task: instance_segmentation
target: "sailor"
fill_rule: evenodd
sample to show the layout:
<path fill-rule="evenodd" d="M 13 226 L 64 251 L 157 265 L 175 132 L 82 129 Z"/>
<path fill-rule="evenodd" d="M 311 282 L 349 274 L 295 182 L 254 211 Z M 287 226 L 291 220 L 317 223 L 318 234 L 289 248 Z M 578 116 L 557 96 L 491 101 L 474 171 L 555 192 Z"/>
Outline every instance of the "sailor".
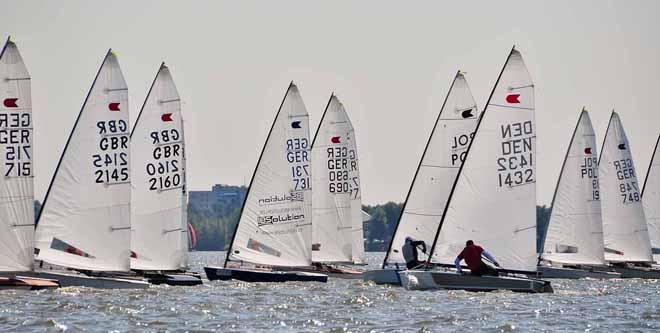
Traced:
<path fill-rule="evenodd" d="M 461 265 L 460 264 L 461 260 L 465 260 L 466 263 L 471 272 L 471 275 L 478 276 L 487 275 L 496 276 L 498 275 L 498 271 L 482 261 L 482 256 L 492 262 L 496 267 L 500 267 L 499 264 L 491 254 L 490 254 L 479 245 L 475 245 L 472 240 L 468 240 L 465 247 L 455 260 L 455 265 L 458 272 L 462 273 Z"/>
<path fill-rule="evenodd" d="M 424 241 L 415 241 L 412 237 L 408 236 L 405 240 L 405 242 L 402 248 L 402 253 L 408 269 L 412 269 L 421 265 L 425 265 L 423 261 L 419 261 L 418 246 L 422 246 L 422 252 L 426 254 L 426 245 Z"/>

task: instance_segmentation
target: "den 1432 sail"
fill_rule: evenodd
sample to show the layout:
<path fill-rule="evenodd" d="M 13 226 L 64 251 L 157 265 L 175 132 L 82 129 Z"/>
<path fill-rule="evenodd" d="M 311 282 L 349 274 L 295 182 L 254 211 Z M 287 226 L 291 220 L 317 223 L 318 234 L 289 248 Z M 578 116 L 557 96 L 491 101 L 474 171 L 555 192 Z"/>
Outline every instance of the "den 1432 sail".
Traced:
<path fill-rule="evenodd" d="M 65 267 L 97 271 L 129 271 L 130 225 L 129 111 L 127 86 L 116 56 L 110 49 L 106 55 L 71 132 L 47 192 L 36 230 L 36 259 Z"/>
<path fill-rule="evenodd" d="M 552 209 L 542 255 L 542 259 L 563 264 L 584 265 L 604 265 L 603 234 L 599 185 L 597 152 L 595 135 L 590 118 L 587 111 L 583 110 L 574 131 L 559 177 L 552 203 Z"/>
<path fill-rule="evenodd" d="M 641 200 L 640 183 L 638 182 L 636 170 L 633 161 L 629 143 L 620 119 L 616 112 L 612 112 L 605 137 L 599 161 L 599 170 L 602 208 L 605 254 L 605 260 L 612 262 L 651 262 L 652 258 L 650 241 L 644 212 Z"/>
<path fill-rule="evenodd" d="M 411 237 L 416 240 L 421 240 L 430 246 L 440 224 L 449 194 L 474 132 L 479 114 L 476 104 L 464 75 L 459 71 L 456 75 L 432 131 L 421 159 L 403 208 L 403 212 L 398 223 L 383 264 L 383 268 L 392 263 L 404 263 L 404 258 L 400 252 L 406 237 Z"/>
<path fill-rule="evenodd" d="M 357 164 L 355 147 L 351 143 L 351 127 L 345 110 L 336 96 L 332 95 L 324 112 L 312 144 L 312 167 L 314 171 L 312 181 L 312 262 L 337 262 L 352 263 L 352 214 L 351 201 L 354 187 L 357 187 L 357 181 L 353 179 L 354 174 L 357 169 Z"/>
<path fill-rule="evenodd" d="M 535 168 L 536 134 L 534 110 L 534 85 L 520 53 L 512 49 L 477 127 L 476 133 L 468 149 L 468 154 L 459 172 L 446 206 L 432 250 L 434 262 L 451 263 L 464 247 L 467 240 L 473 240 L 495 255 L 502 267 L 520 270 L 535 270 L 537 262 L 536 247 L 536 181 Z"/>
<path fill-rule="evenodd" d="M 269 133 L 249 187 L 241 214 L 228 254 L 228 261 L 245 261 L 250 263 L 273 266 L 307 266 L 311 264 L 311 148 L 309 133 L 308 115 L 298 89 L 292 82 L 288 89 Z"/>
<path fill-rule="evenodd" d="M 33 266 L 34 206 L 34 177 L 32 160 L 33 146 L 33 134 L 31 88 L 30 76 L 15 43 L 8 39 L 0 55 L 0 99 L 2 103 L 0 107 L 0 132 L 2 136 L 0 143 L 1 168 L 3 175 L 0 179 L 0 249 L 0 271 L 31 271 Z"/>
<path fill-rule="evenodd" d="M 131 268 L 141 270 L 176 270 L 185 266 L 187 247 L 187 224 L 185 212 L 187 205 L 184 150 L 185 142 L 180 98 L 168 66 L 162 64 L 157 74 L 139 115 L 131 135 L 132 165 L 131 222 L 132 231 L 131 244 Z"/>

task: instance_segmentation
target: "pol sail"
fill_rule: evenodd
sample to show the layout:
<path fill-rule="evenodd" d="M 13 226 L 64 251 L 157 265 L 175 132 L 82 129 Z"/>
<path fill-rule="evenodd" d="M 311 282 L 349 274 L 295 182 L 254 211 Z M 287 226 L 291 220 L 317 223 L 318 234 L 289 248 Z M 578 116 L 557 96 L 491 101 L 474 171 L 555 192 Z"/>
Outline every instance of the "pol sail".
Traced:
<path fill-rule="evenodd" d="M 32 159 L 33 145 L 33 132 L 30 76 L 15 43 L 8 39 L 0 55 L 0 99 L 2 103 L 0 107 L 0 150 L 4 178 L 0 176 L 0 271 L 31 271 L 33 266 L 34 206 L 34 192 L 33 187 L 34 179 Z"/>
<path fill-rule="evenodd" d="M 439 227 L 448 198 L 460 166 L 465 158 L 466 150 L 473 136 L 479 114 L 476 104 L 464 75 L 459 70 L 455 77 L 437 119 L 428 141 L 412 183 L 398 223 L 383 264 L 383 268 L 391 264 L 401 263 L 405 264 L 401 251 L 405 238 L 409 236 L 416 240 L 421 240 L 430 246 Z"/>
<path fill-rule="evenodd" d="M 186 199 L 184 153 L 185 145 L 180 98 L 168 67 L 163 63 L 160 67 L 131 134 L 132 165 L 131 222 L 132 231 L 131 242 L 131 268 L 141 270 L 176 270 L 185 266 L 185 259 L 187 251 L 187 222 L 185 221 Z"/>
<path fill-rule="evenodd" d="M 561 171 L 553 199 L 550 218 L 541 259 L 548 261 L 562 264 L 577 265 L 605 265 L 603 247 L 603 230 L 601 216 L 601 206 L 599 188 L 598 165 L 595 134 L 588 112 L 583 108 L 573 134 Z"/>
<path fill-rule="evenodd" d="M 39 219 L 36 231 L 36 260 L 71 268 L 98 271 L 129 271 L 130 221 L 129 116 L 127 86 L 115 54 L 110 50 L 105 57 L 74 125 L 50 184 Z"/>
<path fill-rule="evenodd" d="M 312 261 L 317 262 L 352 263 L 352 213 L 351 203 L 353 186 L 352 171 L 357 168 L 354 148 L 351 144 L 351 127 L 345 110 L 334 93 L 330 98 L 312 143 L 312 167 L 314 171 L 312 181 Z"/>
<path fill-rule="evenodd" d="M 307 266 L 311 264 L 311 183 L 310 148 L 308 115 L 298 89 L 292 82 L 288 89 L 266 140 L 262 153 L 255 169 L 228 255 L 227 261 L 242 261 L 262 265 L 291 267 L 298 266 Z"/>
<path fill-rule="evenodd" d="M 605 137 L 599 161 L 599 171 L 601 195 L 605 253 L 605 260 L 612 262 L 651 262 L 652 258 L 650 240 L 640 194 L 641 187 L 638 181 L 628 140 L 617 112 L 612 112 Z"/>
<path fill-rule="evenodd" d="M 522 270 L 536 270 L 537 261 L 536 248 L 536 192 L 535 157 L 536 137 L 534 103 L 534 85 L 520 53 L 514 47 L 509 56 L 481 117 L 465 160 L 459 172 L 444 212 L 432 251 L 434 262 L 451 263 L 464 247 L 467 240 L 473 240 L 493 254 L 504 268 Z"/>
<path fill-rule="evenodd" d="M 645 215 L 647 219 L 649 233 L 654 259 L 657 263 L 660 259 L 660 177 L 660 156 L 658 143 L 660 143 L 660 136 L 659 136 L 655 146 L 643 188 L 642 195 Z"/>

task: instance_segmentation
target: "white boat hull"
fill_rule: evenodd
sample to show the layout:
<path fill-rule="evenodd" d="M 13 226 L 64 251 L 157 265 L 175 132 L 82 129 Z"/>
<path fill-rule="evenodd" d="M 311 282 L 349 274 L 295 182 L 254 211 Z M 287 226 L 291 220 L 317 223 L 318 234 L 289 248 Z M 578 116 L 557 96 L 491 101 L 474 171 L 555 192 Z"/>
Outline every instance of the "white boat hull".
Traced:
<path fill-rule="evenodd" d="M 476 276 L 460 274 L 456 272 L 447 271 L 421 270 L 406 270 L 399 272 L 402 284 L 407 290 L 421 290 L 444 289 L 454 290 L 483 291 L 508 290 L 516 292 L 538 293 L 553 292 L 550 282 L 536 279 L 505 276 Z"/>
<path fill-rule="evenodd" d="M 398 273 L 400 272 L 400 270 L 394 269 L 379 269 L 367 271 L 363 273 L 363 280 L 367 282 L 372 281 L 378 284 L 387 284 L 392 285 L 401 286 L 401 280 Z"/>
<path fill-rule="evenodd" d="M 86 287 L 102 289 L 142 289 L 147 288 L 150 284 L 142 279 L 135 279 L 128 277 L 93 277 L 74 272 L 64 271 L 36 271 L 25 275 L 41 278 L 57 280 L 60 284 L 61 287 Z"/>
<path fill-rule="evenodd" d="M 583 278 L 600 279 L 604 279 L 621 278 L 621 274 L 616 272 L 611 271 L 599 270 L 595 268 L 580 269 L 574 268 L 555 267 L 547 266 L 538 266 L 537 269 L 538 274 L 530 277 L 534 277 L 548 279 L 554 278 L 559 279 L 579 279 Z"/>

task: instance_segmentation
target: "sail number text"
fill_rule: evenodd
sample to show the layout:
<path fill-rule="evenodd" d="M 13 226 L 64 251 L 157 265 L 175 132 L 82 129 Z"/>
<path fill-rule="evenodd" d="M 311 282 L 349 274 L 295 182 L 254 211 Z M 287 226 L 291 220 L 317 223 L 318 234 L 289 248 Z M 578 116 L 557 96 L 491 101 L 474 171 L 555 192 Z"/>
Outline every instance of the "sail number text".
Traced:
<path fill-rule="evenodd" d="M 286 140 L 286 159 L 290 166 L 291 167 L 292 179 L 295 191 L 303 190 L 311 188 L 310 176 L 309 149 L 310 147 L 308 138 L 294 138 Z"/>
<path fill-rule="evenodd" d="M 167 129 L 159 131 L 152 131 L 150 134 L 154 147 L 152 151 L 152 162 L 146 164 L 145 170 L 149 178 L 148 179 L 149 190 L 154 191 L 160 191 L 180 187 L 182 184 L 182 166 L 181 166 L 183 154 L 182 138 L 180 132 L 176 129 Z"/>
<path fill-rule="evenodd" d="M 595 201 L 599 201 L 599 190 L 598 169 L 597 157 L 585 157 L 583 161 L 582 165 L 580 165 L 580 170 L 582 179 L 586 178 L 591 180 L 592 189 L 591 200 Z"/>
<path fill-rule="evenodd" d="M 0 113 L 0 143 L 4 148 L 5 166 L 4 173 L 5 177 L 27 177 L 32 176 L 32 167 L 31 163 L 32 147 L 31 143 L 32 125 L 31 113 Z"/>
<path fill-rule="evenodd" d="M 619 160 L 613 162 L 617 177 L 620 182 L 619 184 L 620 194 L 622 198 L 622 202 L 625 203 L 639 202 L 641 198 L 632 160 L 628 158 Z"/>
<path fill-rule="evenodd" d="M 328 179 L 328 191 L 331 193 L 349 193 L 352 198 L 357 198 L 359 191 L 359 183 L 357 175 L 357 159 L 355 150 L 340 146 L 341 147 L 329 147 L 326 149 L 327 157 Z"/>
<path fill-rule="evenodd" d="M 501 125 L 501 155 L 497 158 L 498 174 L 498 183 L 500 187 L 509 187 L 518 186 L 534 182 L 534 142 L 534 130 L 532 121 L 527 121 L 523 122 Z"/>
<path fill-rule="evenodd" d="M 129 181 L 129 162 L 128 157 L 129 141 L 128 126 L 125 120 L 118 120 L 98 121 L 96 126 L 100 137 L 98 144 L 99 153 L 92 155 L 92 162 L 94 169 L 95 182 L 109 184 Z"/>

